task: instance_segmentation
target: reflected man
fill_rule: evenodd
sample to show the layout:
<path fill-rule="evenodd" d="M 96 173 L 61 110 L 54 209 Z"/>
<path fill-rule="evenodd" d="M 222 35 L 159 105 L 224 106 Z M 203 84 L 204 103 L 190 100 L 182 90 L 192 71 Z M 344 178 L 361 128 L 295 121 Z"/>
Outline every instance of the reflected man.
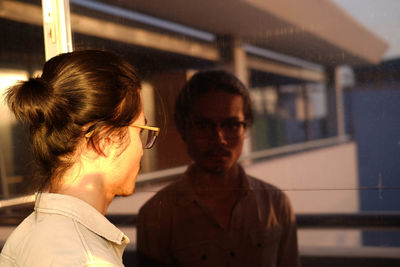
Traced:
<path fill-rule="evenodd" d="M 253 118 L 250 100 L 247 89 L 236 77 L 223 71 L 206 71 L 195 74 L 184 86 L 177 99 L 175 107 L 175 122 L 189 154 L 193 161 L 184 174 L 179 177 L 176 181 L 160 191 L 143 206 L 139 212 L 138 235 L 138 253 L 140 266 L 261 266 L 298 266 L 298 254 L 295 218 L 289 201 L 285 194 L 274 186 L 246 175 L 238 160 L 241 154 L 247 128 L 252 124 Z"/>

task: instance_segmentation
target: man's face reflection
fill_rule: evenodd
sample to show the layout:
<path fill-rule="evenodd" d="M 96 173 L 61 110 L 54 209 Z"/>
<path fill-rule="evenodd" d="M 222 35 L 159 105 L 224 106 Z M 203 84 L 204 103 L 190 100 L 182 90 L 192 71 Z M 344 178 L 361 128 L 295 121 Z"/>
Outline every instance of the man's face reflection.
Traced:
<path fill-rule="evenodd" d="M 196 100 L 192 108 L 192 113 L 191 122 L 186 129 L 186 141 L 188 152 L 196 165 L 207 172 L 216 173 L 222 173 L 233 167 L 241 154 L 244 140 L 245 123 L 245 119 L 243 111 L 243 100 L 241 96 L 221 91 L 214 91 L 205 94 Z"/>

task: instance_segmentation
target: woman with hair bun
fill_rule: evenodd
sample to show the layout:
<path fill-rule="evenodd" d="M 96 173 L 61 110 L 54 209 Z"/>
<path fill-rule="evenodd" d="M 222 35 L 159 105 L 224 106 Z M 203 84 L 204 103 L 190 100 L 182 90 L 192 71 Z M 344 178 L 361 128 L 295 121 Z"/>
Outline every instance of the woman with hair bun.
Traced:
<path fill-rule="evenodd" d="M 10 88 L 6 93 L 6 102 L 18 120 L 24 124 L 29 131 L 31 148 L 38 167 L 38 172 L 32 188 L 37 192 L 34 212 L 17 227 L 6 242 L 0 255 L 0 266 L 122 266 L 122 252 L 129 242 L 129 238 L 104 217 L 108 207 L 115 196 L 126 196 L 133 193 L 143 151 L 143 148 L 151 148 L 159 132 L 159 128 L 146 126 L 140 89 L 140 80 L 136 71 L 129 63 L 112 53 L 93 50 L 84 50 L 58 55 L 45 63 L 41 77 L 22 82 Z"/>

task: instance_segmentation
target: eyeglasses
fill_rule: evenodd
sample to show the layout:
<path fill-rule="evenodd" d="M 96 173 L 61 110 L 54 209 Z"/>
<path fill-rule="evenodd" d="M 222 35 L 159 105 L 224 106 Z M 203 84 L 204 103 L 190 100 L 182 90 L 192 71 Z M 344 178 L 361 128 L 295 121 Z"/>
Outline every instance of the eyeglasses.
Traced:
<path fill-rule="evenodd" d="M 144 149 L 148 149 L 152 148 L 159 134 L 160 130 L 160 128 L 156 127 L 142 125 L 132 124 L 128 126 L 131 127 L 141 128 L 140 134 L 140 136 L 143 146 Z M 91 131 L 85 134 L 85 138 L 89 138 L 93 135 L 93 131 Z"/>
<path fill-rule="evenodd" d="M 160 128 L 156 127 L 142 125 L 132 124 L 128 126 L 131 127 L 141 128 L 140 135 L 143 146 L 144 149 L 148 149 L 152 148 L 159 134 L 160 130 Z"/>
<path fill-rule="evenodd" d="M 228 119 L 223 121 L 219 123 L 216 123 L 210 120 L 203 119 L 199 119 L 192 122 L 192 129 L 195 136 L 202 138 L 207 138 L 215 135 L 218 128 L 222 131 L 224 138 L 229 139 L 235 139 L 240 137 L 244 135 L 247 124 L 246 122 Z"/>

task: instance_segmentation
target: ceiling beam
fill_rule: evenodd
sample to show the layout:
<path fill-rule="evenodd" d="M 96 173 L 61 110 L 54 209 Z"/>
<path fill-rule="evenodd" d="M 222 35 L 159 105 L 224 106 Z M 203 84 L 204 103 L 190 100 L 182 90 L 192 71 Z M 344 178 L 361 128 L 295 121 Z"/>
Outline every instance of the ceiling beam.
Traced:
<path fill-rule="evenodd" d="M 178 54 L 214 61 L 218 61 L 220 58 L 218 50 L 213 44 L 209 44 L 187 39 L 175 37 L 166 34 L 154 32 L 131 26 L 127 26 L 112 22 L 71 13 L 71 27 L 72 31 L 87 35 L 108 39 L 134 45 L 141 46 Z M 13 1 L 2 1 L 0 7 L 0 17 L 11 20 L 42 26 L 43 24 L 42 15 L 42 11 L 39 6 Z"/>
<path fill-rule="evenodd" d="M 247 56 L 247 64 L 248 68 L 260 71 L 279 75 L 298 79 L 303 80 L 316 82 L 320 82 L 322 83 L 327 81 L 326 73 L 322 70 L 312 70 L 299 67 L 291 66 L 284 64 L 279 63 L 261 58 L 252 56 Z"/>

